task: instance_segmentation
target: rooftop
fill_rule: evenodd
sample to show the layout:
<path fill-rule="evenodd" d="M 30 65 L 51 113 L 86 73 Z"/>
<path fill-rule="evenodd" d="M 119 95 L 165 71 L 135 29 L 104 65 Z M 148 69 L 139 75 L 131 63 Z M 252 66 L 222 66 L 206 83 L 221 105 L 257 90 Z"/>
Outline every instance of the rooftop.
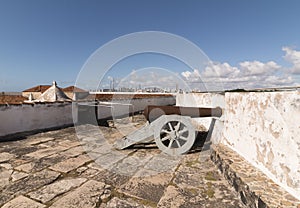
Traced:
<path fill-rule="evenodd" d="M 44 93 L 45 91 L 51 87 L 51 85 L 37 85 L 37 86 L 30 88 L 27 89 L 22 92 L 39 92 Z"/>
<path fill-rule="evenodd" d="M 48 102 L 65 101 L 71 101 L 71 99 L 67 97 L 65 93 L 58 87 L 55 81 L 54 81 L 51 87 L 49 88 L 36 99 L 35 101 L 40 102 Z"/>
<path fill-rule="evenodd" d="M 1 95 L 0 93 L 0 104 L 22 104 L 24 101 L 28 99 L 29 98 L 24 97 L 21 95 Z"/>
<path fill-rule="evenodd" d="M 114 127 L 99 127 L 88 125 L 80 126 L 81 131 L 76 135 L 74 127 L 31 135 L 22 140 L 1 143 L 0 150 L 0 206 L 7 207 L 15 207 L 21 203 L 26 207 L 108 207 L 195 207 L 234 208 L 243 207 L 236 193 L 219 172 L 210 159 L 210 152 L 195 148 L 192 153 L 176 158 L 165 155 L 154 145 L 141 145 L 121 151 L 114 150 L 111 145 L 116 139 L 120 139 L 126 131 L 130 131 L 143 125 L 145 121 L 141 116 L 136 115 L 133 119 L 129 118 L 117 120 Z M 199 141 L 204 138 L 200 133 Z M 99 129 L 103 132 L 104 137 L 100 134 Z"/>
<path fill-rule="evenodd" d="M 87 91 L 86 91 L 80 88 L 73 86 L 69 86 L 61 89 L 65 92 L 89 92 Z"/>

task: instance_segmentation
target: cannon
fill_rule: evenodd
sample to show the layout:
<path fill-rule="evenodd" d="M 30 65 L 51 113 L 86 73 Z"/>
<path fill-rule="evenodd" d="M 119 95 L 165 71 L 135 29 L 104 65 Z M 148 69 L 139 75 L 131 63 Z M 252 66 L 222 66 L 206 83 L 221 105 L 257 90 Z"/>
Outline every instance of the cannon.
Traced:
<path fill-rule="evenodd" d="M 191 121 L 191 118 L 208 117 L 222 117 L 222 111 L 221 107 L 211 108 L 183 107 L 177 106 L 153 106 L 147 106 L 144 110 L 144 115 L 148 122 L 141 128 L 127 135 L 120 140 L 117 140 L 113 146 L 117 149 L 124 149 L 135 144 L 142 143 L 147 143 L 155 141 L 156 144 L 160 150 L 170 155 L 180 155 L 186 153 L 191 149 L 195 142 L 196 138 L 196 131 Z"/>

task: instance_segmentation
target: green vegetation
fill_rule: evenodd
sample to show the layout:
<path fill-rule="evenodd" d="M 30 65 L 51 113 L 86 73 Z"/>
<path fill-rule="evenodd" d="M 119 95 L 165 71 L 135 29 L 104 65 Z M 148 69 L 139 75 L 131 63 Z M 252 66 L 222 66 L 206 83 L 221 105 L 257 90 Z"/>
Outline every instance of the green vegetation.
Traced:
<path fill-rule="evenodd" d="M 197 189 L 193 188 L 187 188 L 187 190 L 186 188 L 187 192 L 191 193 L 193 196 L 197 195 L 199 191 Z"/>
<path fill-rule="evenodd" d="M 199 161 L 197 160 L 193 160 L 191 161 L 187 161 L 186 164 L 187 167 L 195 167 L 193 166 L 199 164 Z"/>
<path fill-rule="evenodd" d="M 212 198 L 213 198 L 215 193 L 213 189 L 213 185 L 212 187 L 213 184 L 210 182 L 207 183 L 208 188 L 205 190 L 204 189 L 204 193 L 207 197 Z"/>
<path fill-rule="evenodd" d="M 102 203 L 106 203 L 112 199 L 112 198 L 116 197 L 121 199 L 125 199 L 125 200 L 130 198 L 131 199 L 136 202 L 145 206 L 152 207 L 156 207 L 156 203 L 154 202 L 143 199 L 139 199 L 134 197 L 126 196 L 128 195 L 119 192 L 115 189 L 113 188 L 111 191 L 111 198 L 110 196 L 107 200 L 103 201 L 102 202 Z"/>
<path fill-rule="evenodd" d="M 205 178 L 206 180 L 211 181 L 217 181 L 217 179 L 215 177 L 213 172 L 210 171 L 206 173 Z"/>
<path fill-rule="evenodd" d="M 205 194 L 210 198 L 213 198 L 215 193 L 213 189 L 209 188 L 210 189 L 207 189 Z"/>

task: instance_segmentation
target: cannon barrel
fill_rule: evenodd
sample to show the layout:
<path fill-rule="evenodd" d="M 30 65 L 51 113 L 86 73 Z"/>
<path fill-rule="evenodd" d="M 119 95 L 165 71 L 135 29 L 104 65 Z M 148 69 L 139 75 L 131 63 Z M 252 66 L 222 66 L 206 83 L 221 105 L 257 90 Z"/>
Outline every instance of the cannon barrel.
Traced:
<path fill-rule="evenodd" d="M 221 117 L 222 115 L 222 110 L 220 107 L 212 108 L 206 108 L 190 107 L 170 106 L 164 106 L 148 105 L 144 110 L 144 115 L 149 122 L 151 122 L 163 115 L 176 115 L 189 116 L 193 118 L 198 117 Z"/>

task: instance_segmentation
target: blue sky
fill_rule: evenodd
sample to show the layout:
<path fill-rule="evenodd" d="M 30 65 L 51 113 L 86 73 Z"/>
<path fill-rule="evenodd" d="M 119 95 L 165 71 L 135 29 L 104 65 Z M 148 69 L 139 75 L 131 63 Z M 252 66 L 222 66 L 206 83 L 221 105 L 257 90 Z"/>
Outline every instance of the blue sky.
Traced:
<path fill-rule="evenodd" d="M 167 1 L 140 1 L 130 0 L 126 1 L 65 0 L 0 0 L 0 91 L 20 91 L 39 84 L 51 84 L 54 79 L 62 87 L 74 84 L 80 69 L 91 54 L 104 44 L 120 36 L 139 31 L 162 31 L 172 33 L 183 37 L 193 42 L 204 51 L 214 63 L 213 70 L 218 71 L 221 76 L 228 75 L 224 82 L 239 83 L 228 87 L 245 87 L 272 86 L 282 82 L 282 85 L 292 85 L 300 83 L 299 79 L 300 22 L 300 1 L 295 0 L 283 1 L 266 0 L 262 1 L 232 0 Z M 188 80 L 195 80 L 193 76 L 199 74 L 207 78 L 211 78 L 209 68 L 204 73 L 185 69 L 175 69 L 178 73 Z M 121 77 L 129 74 L 133 69 L 124 65 L 121 72 L 112 75 Z M 260 86 L 260 82 L 264 80 L 271 80 Z M 240 81 L 243 77 L 252 75 L 250 78 Z M 260 71 L 264 72 L 254 74 L 253 71 Z"/>

